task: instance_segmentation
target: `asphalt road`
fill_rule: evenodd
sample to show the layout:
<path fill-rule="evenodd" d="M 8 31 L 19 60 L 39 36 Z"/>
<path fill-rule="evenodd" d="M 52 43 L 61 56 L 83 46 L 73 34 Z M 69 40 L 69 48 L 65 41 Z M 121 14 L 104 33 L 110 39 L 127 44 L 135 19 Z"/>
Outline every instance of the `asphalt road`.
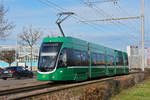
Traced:
<path fill-rule="evenodd" d="M 38 81 L 36 79 L 36 77 L 32 78 L 27 78 L 17 79 L 9 78 L 6 80 L 0 79 L 0 87 L 5 86 L 9 86 L 18 85 L 26 83 L 34 82 Z"/>

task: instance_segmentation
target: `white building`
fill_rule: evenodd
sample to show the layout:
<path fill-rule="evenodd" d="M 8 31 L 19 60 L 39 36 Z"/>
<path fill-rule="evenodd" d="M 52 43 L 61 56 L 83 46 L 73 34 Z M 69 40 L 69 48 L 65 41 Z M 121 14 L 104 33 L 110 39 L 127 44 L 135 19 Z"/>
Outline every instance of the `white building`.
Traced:
<path fill-rule="evenodd" d="M 127 50 L 129 62 L 129 67 L 132 68 L 140 68 L 141 62 L 139 54 L 139 50 L 138 46 L 127 46 Z"/>
<path fill-rule="evenodd" d="M 127 46 L 127 50 L 129 61 L 129 67 L 132 68 L 141 68 L 141 55 L 139 54 L 139 50 L 138 46 Z M 150 67 L 149 63 L 150 63 L 149 59 L 150 61 L 150 59 L 148 55 L 149 55 L 149 49 L 146 48 L 145 51 L 145 68 L 149 68 Z"/>
<path fill-rule="evenodd" d="M 27 66 L 29 66 L 30 68 L 31 64 L 30 65 L 31 57 L 31 51 L 30 53 L 31 50 L 29 46 L 28 47 L 26 46 L 13 46 L 1 45 L 0 47 L 0 51 L 11 50 L 15 50 L 16 52 L 16 59 L 14 63 L 11 64 L 13 65 L 17 65 L 18 62 L 18 65 Z M 32 58 L 33 63 L 32 64 L 33 68 L 36 67 L 37 67 L 38 58 L 39 54 L 39 46 L 34 46 L 32 51 L 33 59 Z M 4 67 L 8 66 L 8 64 L 0 60 L 0 67 Z"/>

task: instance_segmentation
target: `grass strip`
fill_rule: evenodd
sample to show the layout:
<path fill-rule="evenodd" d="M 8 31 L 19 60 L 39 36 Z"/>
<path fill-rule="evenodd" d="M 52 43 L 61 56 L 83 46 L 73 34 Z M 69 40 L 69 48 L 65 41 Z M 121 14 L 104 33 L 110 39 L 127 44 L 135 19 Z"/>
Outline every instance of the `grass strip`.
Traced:
<path fill-rule="evenodd" d="M 117 95 L 111 98 L 110 100 L 150 100 L 150 77 L 148 77 L 144 82 L 140 83 L 135 86 L 134 86 L 131 88 L 124 90 L 123 90 Z"/>

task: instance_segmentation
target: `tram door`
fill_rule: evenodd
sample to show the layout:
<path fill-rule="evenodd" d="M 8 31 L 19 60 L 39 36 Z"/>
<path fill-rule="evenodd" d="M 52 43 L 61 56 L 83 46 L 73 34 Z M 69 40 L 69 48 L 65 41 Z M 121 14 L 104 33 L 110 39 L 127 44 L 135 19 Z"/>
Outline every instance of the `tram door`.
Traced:
<path fill-rule="evenodd" d="M 107 69 L 106 68 L 107 72 L 106 70 L 107 73 L 106 74 L 110 76 L 114 75 L 115 73 L 114 74 L 115 70 L 115 52 L 112 50 L 108 50 L 107 48 L 107 53 L 106 54 L 107 56 L 106 61 L 107 65 L 106 63 Z"/>
<path fill-rule="evenodd" d="M 88 77 L 90 80 L 91 76 L 91 61 L 90 48 L 90 44 L 88 42 Z"/>

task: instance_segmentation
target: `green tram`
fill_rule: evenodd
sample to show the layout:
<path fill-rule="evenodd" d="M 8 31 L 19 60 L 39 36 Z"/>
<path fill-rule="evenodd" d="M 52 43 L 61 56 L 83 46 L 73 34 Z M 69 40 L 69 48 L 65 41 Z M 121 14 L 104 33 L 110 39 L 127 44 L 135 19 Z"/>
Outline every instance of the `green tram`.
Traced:
<path fill-rule="evenodd" d="M 111 76 L 118 75 L 127 74 L 129 73 L 128 62 L 128 58 L 127 53 L 109 48 L 99 45 L 87 42 L 76 38 L 70 37 L 53 37 L 55 38 L 46 37 L 44 39 L 40 49 L 39 59 L 38 63 L 37 80 L 46 81 L 81 81 L 93 78 L 101 77 L 106 76 Z"/>

